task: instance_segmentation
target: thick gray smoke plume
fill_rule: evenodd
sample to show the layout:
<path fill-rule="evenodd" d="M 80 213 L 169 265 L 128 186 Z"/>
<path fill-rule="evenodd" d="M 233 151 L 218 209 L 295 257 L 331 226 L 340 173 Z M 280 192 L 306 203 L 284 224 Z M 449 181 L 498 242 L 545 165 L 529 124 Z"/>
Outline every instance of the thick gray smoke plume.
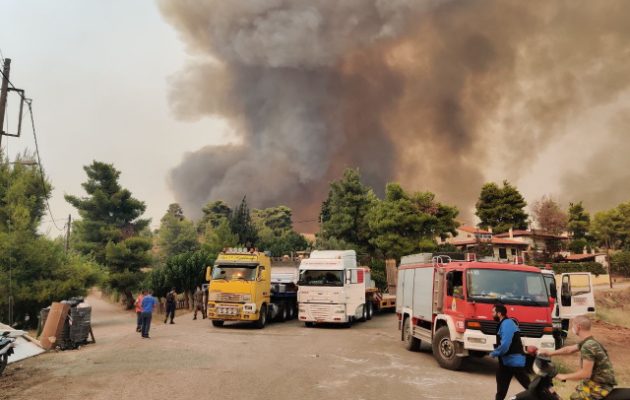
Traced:
<path fill-rule="evenodd" d="M 467 214 L 479 193 L 490 158 L 503 167 L 506 177 L 516 180 L 531 161 L 556 137 L 571 118 L 596 106 L 605 106 L 630 87 L 630 3 L 623 1 L 574 2 L 370 0 L 319 1 L 307 0 L 159 0 L 162 15 L 178 30 L 195 58 L 173 81 L 170 99 L 177 114 L 184 119 L 214 114 L 228 119 L 240 137 L 240 145 L 209 146 L 191 154 L 172 172 L 171 183 L 178 199 L 189 210 L 198 210 L 208 200 L 222 199 L 235 204 L 245 193 L 256 208 L 283 203 L 295 208 L 297 219 L 316 219 L 330 180 L 337 179 L 345 166 L 359 167 L 367 183 L 380 192 L 388 180 L 400 180 L 408 189 L 436 191 L 442 200 L 457 204 Z"/>

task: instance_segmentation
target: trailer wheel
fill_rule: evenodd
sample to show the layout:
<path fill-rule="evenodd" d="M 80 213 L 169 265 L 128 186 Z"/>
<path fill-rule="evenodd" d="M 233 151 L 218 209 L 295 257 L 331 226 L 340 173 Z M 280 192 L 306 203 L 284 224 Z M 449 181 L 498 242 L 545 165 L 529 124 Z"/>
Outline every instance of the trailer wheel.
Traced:
<path fill-rule="evenodd" d="M 267 313 L 268 315 L 267 309 L 267 305 L 263 304 L 261 308 L 259 318 L 255 323 L 256 328 L 261 329 L 265 327 L 267 320 Z"/>
<path fill-rule="evenodd" d="M 315 324 L 312 322 L 305 322 L 305 327 L 311 328 L 314 327 Z"/>
<path fill-rule="evenodd" d="M 405 346 L 407 350 L 412 351 L 420 351 L 421 341 L 413 336 L 411 320 L 408 316 L 404 321 L 403 328 L 403 339 L 405 342 Z"/>
<path fill-rule="evenodd" d="M 224 325 L 224 321 L 222 320 L 212 320 L 212 325 L 215 327 L 222 327 Z"/>
<path fill-rule="evenodd" d="M 451 339 L 449 330 L 447 326 L 443 326 L 436 331 L 433 341 L 433 353 L 439 364 L 442 368 L 453 370 L 460 370 L 464 358 L 457 356 L 455 343 Z"/>
<path fill-rule="evenodd" d="M 367 316 L 367 320 L 371 320 L 373 316 L 374 312 L 374 305 L 372 302 L 368 302 L 367 305 L 368 305 Z"/>

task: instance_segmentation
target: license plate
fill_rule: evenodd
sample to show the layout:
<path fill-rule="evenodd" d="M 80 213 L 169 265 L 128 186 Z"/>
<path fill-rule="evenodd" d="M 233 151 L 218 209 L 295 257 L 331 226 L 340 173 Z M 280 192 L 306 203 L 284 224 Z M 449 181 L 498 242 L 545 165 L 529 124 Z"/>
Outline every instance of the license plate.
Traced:
<path fill-rule="evenodd" d="M 225 315 L 237 315 L 238 313 L 238 308 L 232 307 L 220 307 L 217 309 L 218 313 L 218 314 Z"/>

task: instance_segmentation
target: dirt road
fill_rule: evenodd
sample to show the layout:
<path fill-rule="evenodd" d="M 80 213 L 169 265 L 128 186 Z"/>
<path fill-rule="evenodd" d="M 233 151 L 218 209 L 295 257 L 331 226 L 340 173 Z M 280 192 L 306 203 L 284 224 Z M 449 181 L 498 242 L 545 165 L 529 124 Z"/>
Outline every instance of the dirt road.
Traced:
<path fill-rule="evenodd" d="M 429 352 L 412 353 L 405 350 L 398 339 L 395 316 L 391 314 L 376 316 L 372 321 L 357 324 L 350 329 L 328 328 L 306 328 L 297 322 L 275 323 L 262 330 L 256 330 L 244 325 L 213 328 L 207 320 L 192 321 L 190 313 L 177 318 L 175 325 L 166 325 L 157 320 L 150 340 L 142 340 L 135 332 L 135 316 L 92 295 L 88 300 L 93 306 L 93 321 L 97 344 L 85 346 L 79 350 L 46 354 L 11 366 L 0 381 L 0 399 L 68 399 L 182 399 L 205 398 L 238 399 L 361 399 L 488 399 L 494 396 L 494 365 L 489 359 L 472 362 L 464 372 L 451 372 L 439 368 Z M 512 393 L 519 388 L 514 382 Z"/>

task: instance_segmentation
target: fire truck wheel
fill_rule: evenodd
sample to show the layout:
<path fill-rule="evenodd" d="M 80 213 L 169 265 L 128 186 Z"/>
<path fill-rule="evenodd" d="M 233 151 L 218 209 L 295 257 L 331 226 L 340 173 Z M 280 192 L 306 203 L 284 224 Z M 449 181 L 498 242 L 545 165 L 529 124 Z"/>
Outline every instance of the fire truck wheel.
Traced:
<path fill-rule="evenodd" d="M 554 332 L 554 334 L 555 348 L 558 349 L 562 348 L 564 345 L 565 339 L 561 333 L 559 332 Z"/>
<path fill-rule="evenodd" d="M 222 327 L 224 325 L 224 321 L 222 320 L 212 320 L 212 325 L 215 327 Z"/>
<path fill-rule="evenodd" d="M 438 362 L 441 367 L 452 370 L 457 370 L 461 368 L 463 358 L 456 355 L 456 349 L 455 344 L 451 339 L 448 327 L 444 326 L 437 330 L 433 339 L 433 353 Z"/>
<path fill-rule="evenodd" d="M 263 304 L 260 311 L 259 318 L 255 323 L 256 328 L 261 329 L 265 327 L 267 320 L 268 313 L 266 304 Z"/>
<path fill-rule="evenodd" d="M 403 334 L 403 338 L 405 342 L 405 346 L 407 350 L 412 351 L 420 351 L 421 341 L 413 336 L 412 331 L 411 320 L 408 316 L 404 321 Z"/>
<path fill-rule="evenodd" d="M 373 316 L 374 310 L 374 306 L 372 302 L 368 302 L 370 303 L 367 303 L 368 307 L 367 314 L 367 320 L 371 320 Z"/>

